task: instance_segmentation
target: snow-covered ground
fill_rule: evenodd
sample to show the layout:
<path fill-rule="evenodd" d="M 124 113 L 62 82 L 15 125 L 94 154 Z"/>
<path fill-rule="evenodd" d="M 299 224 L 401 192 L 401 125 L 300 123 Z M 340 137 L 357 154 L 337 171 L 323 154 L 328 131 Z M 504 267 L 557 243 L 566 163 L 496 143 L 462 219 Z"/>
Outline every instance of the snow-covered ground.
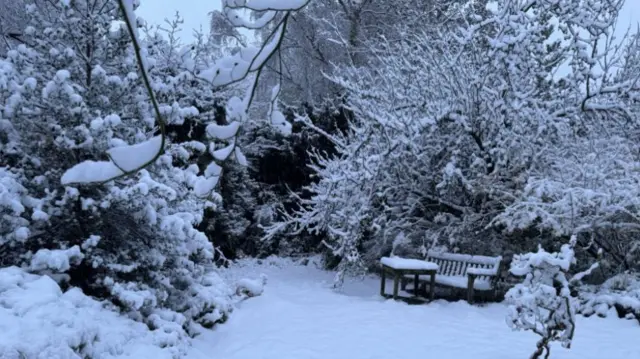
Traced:
<path fill-rule="evenodd" d="M 233 276 L 255 278 L 264 273 L 269 277 L 263 295 L 242 302 L 227 323 L 195 339 L 189 357 L 193 359 L 215 358 L 236 359 L 342 359 L 410 358 L 454 359 L 463 358 L 486 359 L 509 359 L 528 358 L 533 351 L 537 337 L 529 332 L 512 332 L 505 323 L 506 308 L 502 305 L 470 306 L 463 302 L 454 303 L 439 301 L 425 305 L 410 305 L 378 297 L 379 283 L 374 277 L 360 281 L 347 281 L 343 293 L 338 294 L 329 289 L 334 274 L 321 271 L 313 266 L 297 266 L 283 260 L 266 260 L 262 266 L 246 260 L 228 273 Z M 640 334 L 640 327 L 636 321 L 618 319 L 613 313 L 609 318 L 578 318 L 576 334 L 571 350 L 553 346 L 551 355 L 552 359 L 621 359 L 640 358 L 640 346 L 637 341 Z"/>
<path fill-rule="evenodd" d="M 506 308 L 502 305 L 470 306 L 463 302 L 451 303 L 440 300 L 430 304 L 412 305 L 383 299 L 378 295 L 379 283 L 374 276 L 361 281 L 348 280 L 342 293 L 331 291 L 333 274 L 317 269 L 312 261 L 308 266 L 295 265 L 290 259 L 268 259 L 259 264 L 254 260 L 243 261 L 221 272 L 243 292 L 256 296 L 240 302 L 228 321 L 192 340 L 192 346 L 172 333 L 161 330 L 151 331 L 144 325 L 119 315 L 75 289 L 63 293 L 55 282 L 48 277 L 28 274 L 14 267 L 0 269 L 0 359 L 78 359 L 78 352 L 87 358 L 98 359 L 132 358 L 139 359 L 168 359 L 185 356 L 189 359 L 330 359 L 423 358 L 526 359 L 532 353 L 537 337 L 530 333 L 512 332 L 505 323 Z M 553 346 L 551 359 L 625 359 L 640 358 L 639 327 L 636 321 L 618 319 L 613 313 L 608 319 L 578 317 L 577 330 L 572 350 Z"/>

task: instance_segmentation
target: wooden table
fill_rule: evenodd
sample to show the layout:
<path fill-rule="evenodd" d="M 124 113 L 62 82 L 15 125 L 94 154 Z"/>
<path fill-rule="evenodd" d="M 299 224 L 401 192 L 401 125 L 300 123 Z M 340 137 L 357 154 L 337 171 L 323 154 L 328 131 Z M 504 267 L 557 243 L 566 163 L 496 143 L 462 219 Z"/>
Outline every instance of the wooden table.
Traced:
<path fill-rule="evenodd" d="M 434 300 L 435 281 L 435 277 L 439 267 L 434 263 L 420 261 L 425 265 L 416 265 L 411 268 L 411 264 L 418 264 L 417 260 L 413 260 L 397 258 L 387 258 L 388 259 L 396 260 L 394 264 L 390 261 L 385 262 L 385 257 L 381 261 L 382 270 L 381 277 L 380 295 L 385 297 L 386 273 L 388 272 L 394 277 L 393 299 L 397 301 L 398 297 L 399 286 L 401 278 L 406 275 L 414 275 L 414 296 L 418 296 L 419 280 L 419 275 L 430 275 L 430 300 Z"/>

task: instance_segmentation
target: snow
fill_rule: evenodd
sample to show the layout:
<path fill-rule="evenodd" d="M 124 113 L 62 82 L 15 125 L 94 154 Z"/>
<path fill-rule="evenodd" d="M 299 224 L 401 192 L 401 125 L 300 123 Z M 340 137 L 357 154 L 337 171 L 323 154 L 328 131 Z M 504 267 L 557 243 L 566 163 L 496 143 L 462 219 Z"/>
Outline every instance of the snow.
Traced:
<path fill-rule="evenodd" d="M 214 86 L 225 86 L 243 80 L 251 73 L 258 71 L 278 48 L 280 42 L 284 35 L 285 24 L 281 21 L 273 31 L 261 48 L 252 47 L 242 48 L 234 54 L 220 59 L 212 66 L 200 72 L 198 76 L 206 81 L 210 82 Z M 223 7 L 227 18 L 233 25 L 238 26 L 247 25 L 249 28 L 261 21 L 267 21 L 269 16 L 260 18 L 257 23 L 253 24 L 243 21 L 238 12 L 235 8 L 246 6 L 244 1 L 235 5 L 233 0 L 228 2 Z M 240 113 L 246 113 L 249 104 L 247 100 L 253 97 L 250 95 L 245 97 L 246 101 L 242 102 L 243 105 L 235 110 L 227 113 L 230 118 L 235 118 Z M 247 93 L 250 94 L 253 92 L 253 86 L 249 86 Z M 258 77 L 253 77 L 254 85 Z"/>
<path fill-rule="evenodd" d="M 146 164 L 153 160 L 156 155 L 162 151 L 162 136 L 156 136 L 146 141 L 132 145 L 113 147 L 107 151 L 111 161 L 99 161 L 99 162 L 88 160 L 75 165 L 64 173 L 61 179 L 61 184 L 65 185 L 85 183 L 105 182 L 115 178 L 124 174 L 123 170 L 127 172 L 133 172 L 141 168 Z"/>
<path fill-rule="evenodd" d="M 89 238 L 84 241 L 81 246 L 83 250 L 90 250 L 91 248 L 96 247 L 101 239 L 101 237 L 96 235 L 90 235 Z"/>
<path fill-rule="evenodd" d="M 383 299 L 379 295 L 379 277 L 367 277 L 363 281 L 347 280 L 341 293 L 330 290 L 335 273 L 318 270 L 313 262 L 306 266 L 293 264 L 292 260 L 266 259 L 261 266 L 251 259 L 231 266 L 230 270 L 236 277 L 254 277 L 260 272 L 270 277 L 262 295 L 242 302 L 225 324 L 194 339 L 188 358 L 193 359 L 216 357 L 228 359 L 360 359 L 416 358 L 453 359 L 463 358 L 490 359 L 529 358 L 535 347 L 538 337 L 530 333 L 511 331 L 505 323 L 506 305 L 469 306 L 465 301 L 456 302 L 434 301 L 429 304 L 409 305 L 403 302 Z M 638 324 L 628 320 L 620 320 L 611 315 L 607 318 L 577 317 L 576 337 L 570 350 L 553 344 L 551 357 L 556 359 L 640 358 L 640 346 L 636 345 Z"/>
<path fill-rule="evenodd" d="M 248 166 L 247 158 L 246 157 L 243 153 L 240 148 L 236 146 L 234 150 L 234 153 L 236 161 L 242 166 Z"/>
<path fill-rule="evenodd" d="M 153 293 L 148 290 L 138 290 L 136 285 L 133 283 L 128 283 L 126 286 L 119 283 L 113 283 L 111 291 L 118 299 L 130 309 L 139 310 L 146 304 L 152 304 L 154 307 L 156 299 Z M 112 278 L 106 277 L 105 282 L 112 282 Z"/>
<path fill-rule="evenodd" d="M 106 308 L 104 304 L 86 296 L 74 288 L 63 293 L 58 285 L 49 277 L 29 274 L 16 267 L 0 268 L 0 338 L 0 358 L 26 358 L 43 359 L 47 358 L 66 359 L 89 358 L 108 359 L 112 358 L 161 359 L 171 359 L 178 352 L 176 347 L 159 348 L 158 337 L 162 333 L 150 331 L 145 324 L 133 321 Z"/>
<path fill-rule="evenodd" d="M 20 215 L 25 211 L 25 207 L 21 202 L 21 195 L 25 192 L 25 188 L 17 181 L 17 176 L 8 171 L 4 167 L 0 167 L 0 208 L 12 213 L 15 215 Z"/>
<path fill-rule="evenodd" d="M 284 135 L 290 135 L 292 132 L 292 125 L 286 119 L 283 113 L 278 110 L 274 110 L 271 114 L 271 125 L 278 131 Z"/>
<path fill-rule="evenodd" d="M 578 301 L 578 312 L 588 315 L 596 313 L 601 316 L 606 316 L 608 311 L 616 306 L 621 307 L 631 313 L 635 313 L 635 315 L 640 321 L 640 274 L 623 273 L 608 279 L 603 285 L 596 288 L 591 288 L 582 292 Z"/>
<path fill-rule="evenodd" d="M 73 184 L 103 182 L 119 176 L 124 173 L 119 169 L 110 161 L 84 161 L 75 165 L 66 171 L 61 178 L 61 184 L 66 185 Z"/>
<path fill-rule="evenodd" d="M 16 240 L 23 242 L 27 240 L 30 234 L 30 230 L 26 227 L 18 227 L 14 232 Z"/>
<path fill-rule="evenodd" d="M 568 245 L 563 245 L 559 253 L 547 253 L 540 245 L 537 252 L 533 253 L 528 253 L 516 256 L 517 261 L 515 259 L 509 271 L 516 276 L 523 276 L 529 273 L 532 268 L 536 268 L 545 265 L 558 267 L 564 271 L 568 271 L 574 259 L 573 252 Z"/>
<path fill-rule="evenodd" d="M 194 190 L 195 194 L 199 197 L 206 197 L 210 196 L 212 191 L 213 191 L 219 180 L 219 176 L 214 176 L 206 178 L 204 177 L 199 177 L 196 182 L 194 186 Z"/>
<path fill-rule="evenodd" d="M 95 131 L 97 131 L 103 128 L 104 122 L 104 120 L 100 118 L 96 118 L 90 122 L 90 128 Z"/>
<path fill-rule="evenodd" d="M 461 276 L 456 276 L 436 275 L 435 281 L 437 283 L 457 288 L 468 288 L 468 278 Z M 474 288 L 480 290 L 487 290 L 491 289 L 491 285 L 489 281 L 485 280 L 475 280 L 474 283 Z"/>
<path fill-rule="evenodd" d="M 215 162 L 211 162 L 207 167 L 205 170 L 205 176 L 209 177 L 210 176 L 220 176 L 220 175 L 222 171 L 222 167 L 221 167 L 217 164 Z"/>
<path fill-rule="evenodd" d="M 236 144 L 232 143 L 231 144 L 224 147 L 220 149 L 213 151 L 212 156 L 217 160 L 222 161 L 226 160 L 233 151 Z"/>
<path fill-rule="evenodd" d="M 208 135 L 214 138 L 222 140 L 226 140 L 236 136 L 237 133 L 240 127 L 240 123 L 238 121 L 234 121 L 227 125 L 223 125 L 211 124 L 207 125 L 206 130 Z"/>
<path fill-rule="evenodd" d="M 497 273 L 497 267 L 493 267 L 495 268 L 467 268 L 466 272 L 467 274 L 480 275 L 478 276 L 487 275 L 496 275 Z"/>
<path fill-rule="evenodd" d="M 60 250 L 39 249 L 35 254 L 30 263 L 30 269 L 36 271 L 46 269 L 53 270 L 60 273 L 65 272 L 71 268 L 71 264 L 84 258 L 84 256 L 81 252 L 79 246 L 76 245 L 68 249 Z"/>
<path fill-rule="evenodd" d="M 141 168 L 145 164 L 150 162 L 162 149 L 162 136 L 156 136 L 148 140 L 137 144 L 127 146 L 115 147 L 108 150 L 107 152 L 112 161 L 120 168 L 125 171 L 128 172 L 134 171 Z"/>
<path fill-rule="evenodd" d="M 252 297 L 260 295 L 264 292 L 264 288 L 267 282 L 267 275 L 261 274 L 259 279 L 254 279 L 244 278 L 238 281 L 237 286 L 236 292 L 239 294 L 246 293 L 247 296 Z"/>
<path fill-rule="evenodd" d="M 104 122 L 110 126 L 114 127 L 121 124 L 122 122 L 121 117 L 116 114 L 109 114 L 111 115 L 107 115 L 104 119 Z"/>
<path fill-rule="evenodd" d="M 461 288 L 465 289 L 468 288 L 468 278 L 465 276 L 450 276 L 438 274 L 435 277 L 435 282 L 439 284 L 456 288 Z M 493 287 L 490 281 L 485 279 L 476 279 L 474 282 L 474 289 L 479 290 L 489 290 Z M 412 280 L 415 277 L 412 275 L 406 275 L 405 277 Z"/>
<path fill-rule="evenodd" d="M 122 0 L 120 3 L 125 16 L 127 21 L 131 27 L 133 31 L 132 35 L 137 43 L 140 44 L 139 37 L 137 29 L 137 22 L 134 7 L 134 0 Z M 146 67 L 142 70 L 146 72 Z"/>
<path fill-rule="evenodd" d="M 276 11 L 267 11 L 258 18 L 252 21 L 251 21 L 241 16 L 241 11 L 234 9 L 228 9 L 224 12 L 226 16 L 234 26 L 239 27 L 243 27 L 249 29 L 260 29 L 266 26 L 270 22 L 272 21 L 277 13 Z"/>
<path fill-rule="evenodd" d="M 434 263 L 416 259 L 410 259 L 398 257 L 384 257 L 379 261 L 384 265 L 396 269 L 404 269 L 427 270 L 438 270 L 438 265 Z"/>

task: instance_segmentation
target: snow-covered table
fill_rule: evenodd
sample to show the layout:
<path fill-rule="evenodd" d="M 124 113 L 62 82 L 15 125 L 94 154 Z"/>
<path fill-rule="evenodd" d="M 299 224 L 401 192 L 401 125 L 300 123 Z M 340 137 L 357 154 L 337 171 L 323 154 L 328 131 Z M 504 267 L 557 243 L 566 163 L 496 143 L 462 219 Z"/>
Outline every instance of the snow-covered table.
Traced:
<path fill-rule="evenodd" d="M 423 260 L 402 258 L 400 257 L 383 257 L 380 261 L 382 267 L 380 295 L 385 297 L 386 272 L 388 272 L 393 275 L 394 280 L 393 297 L 395 301 L 398 297 L 399 285 L 402 278 L 406 275 L 414 275 L 414 296 L 418 296 L 418 284 L 420 275 L 430 275 L 430 300 L 434 300 L 435 276 L 439 268 L 437 264 Z"/>

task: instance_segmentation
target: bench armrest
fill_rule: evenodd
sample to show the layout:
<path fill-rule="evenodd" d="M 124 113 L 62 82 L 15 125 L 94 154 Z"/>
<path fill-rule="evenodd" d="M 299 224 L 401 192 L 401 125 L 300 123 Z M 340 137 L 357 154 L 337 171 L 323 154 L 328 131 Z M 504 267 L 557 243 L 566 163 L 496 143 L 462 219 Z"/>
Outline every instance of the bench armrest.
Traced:
<path fill-rule="evenodd" d="M 497 276 L 497 274 L 494 269 L 482 268 L 468 268 L 466 272 L 467 272 L 467 275 L 476 276 Z"/>

